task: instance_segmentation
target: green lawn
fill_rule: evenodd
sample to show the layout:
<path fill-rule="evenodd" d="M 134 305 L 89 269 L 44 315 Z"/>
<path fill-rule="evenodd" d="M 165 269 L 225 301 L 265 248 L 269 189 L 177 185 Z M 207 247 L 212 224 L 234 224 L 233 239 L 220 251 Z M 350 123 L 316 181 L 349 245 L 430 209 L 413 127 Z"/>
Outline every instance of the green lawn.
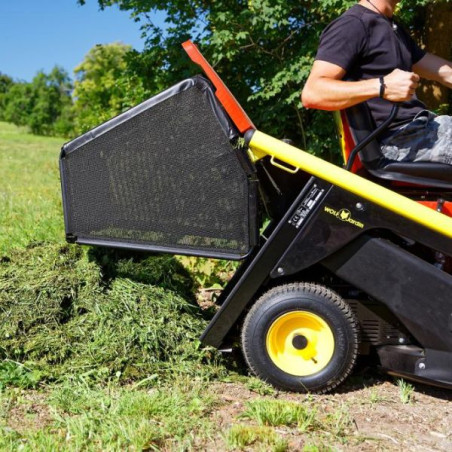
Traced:
<path fill-rule="evenodd" d="M 0 256 L 9 252 L 12 248 L 23 247 L 32 241 L 64 242 L 64 231 L 58 168 L 59 150 L 64 142 L 63 138 L 51 138 L 34 136 L 15 126 L 0 121 Z"/>

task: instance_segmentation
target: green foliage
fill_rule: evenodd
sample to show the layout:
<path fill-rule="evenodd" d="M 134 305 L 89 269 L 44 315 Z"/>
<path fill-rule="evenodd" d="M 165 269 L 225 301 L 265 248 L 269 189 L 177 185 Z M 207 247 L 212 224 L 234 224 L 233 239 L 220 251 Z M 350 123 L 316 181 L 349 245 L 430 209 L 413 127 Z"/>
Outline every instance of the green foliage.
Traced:
<path fill-rule="evenodd" d="M 29 368 L 20 363 L 9 360 L 0 361 L 0 391 L 8 386 L 13 386 L 25 389 L 30 388 L 35 388 L 41 379 L 41 372 Z"/>
<path fill-rule="evenodd" d="M 258 128 L 274 136 L 290 138 L 300 147 L 332 161 L 338 161 L 338 143 L 334 133 L 333 121 L 329 113 L 303 109 L 300 102 L 301 89 L 306 80 L 316 53 L 320 33 L 329 22 L 354 4 L 356 0 L 341 1 L 337 0 L 302 1 L 296 0 L 262 0 L 202 2 L 174 0 L 167 2 L 156 0 L 98 0 L 99 6 L 105 8 L 114 5 L 131 12 L 131 17 L 142 24 L 142 30 L 146 40 L 145 52 L 129 54 L 128 68 L 142 80 L 145 91 L 153 94 L 199 71 L 181 51 L 180 44 L 190 38 L 199 44 L 203 52 L 214 65 L 225 82 L 241 103 Z M 404 0 L 399 8 L 400 18 L 408 24 L 416 24 L 412 28 L 421 29 L 425 20 L 425 6 L 428 0 Z M 152 21 L 152 14 L 157 11 L 166 12 L 166 30 L 156 26 Z M 84 0 L 77 0 L 82 5 Z"/>
<path fill-rule="evenodd" d="M 9 89 L 10 89 L 14 82 L 13 82 L 12 78 L 0 72 L 0 121 L 4 121 L 4 111 L 6 107 L 5 96 L 5 95 Z"/>
<path fill-rule="evenodd" d="M 233 273 L 237 270 L 239 263 L 237 262 L 215 259 L 211 259 L 195 257 L 179 256 L 179 260 L 189 272 L 198 288 L 209 289 L 222 289 L 229 280 Z"/>
<path fill-rule="evenodd" d="M 72 131 L 72 102 L 70 93 L 72 88 L 69 76 L 65 70 L 56 66 L 48 75 L 40 70 L 30 83 L 22 82 L 8 84 L 0 99 L 0 104 L 3 104 L 4 110 L 2 114 L 2 119 L 20 126 L 28 126 L 32 133 L 40 135 L 54 135 L 69 136 Z"/>
<path fill-rule="evenodd" d="M 12 78 L 5 74 L 2 74 L 0 71 L 0 93 L 2 94 L 8 91 L 8 90 L 13 83 L 13 82 Z"/>
<path fill-rule="evenodd" d="M 146 92 L 153 93 L 199 71 L 182 52 L 180 44 L 190 37 L 197 42 L 258 127 L 275 136 L 292 138 L 296 144 L 319 155 L 331 154 L 338 146 L 332 134 L 333 124 L 331 117 L 320 114 L 321 120 L 316 120 L 320 113 L 301 109 L 300 99 L 301 88 L 309 73 L 317 45 L 319 34 L 325 24 L 353 2 L 325 1 L 314 2 L 258 0 L 235 2 L 229 0 L 218 2 L 183 2 L 176 0 L 169 2 L 134 0 L 99 0 L 99 5 L 103 8 L 116 4 L 122 9 L 131 11 L 133 19 L 142 22 L 142 29 L 146 39 L 146 50 L 140 55 L 136 53 L 130 59 L 130 68 L 141 77 L 147 74 L 143 81 Z M 151 22 L 152 11 L 166 11 L 167 16 L 165 32 Z"/>
<path fill-rule="evenodd" d="M 74 70 L 76 78 L 73 95 L 75 100 L 74 105 L 74 110 L 76 122 L 76 132 L 81 134 L 142 101 L 146 96 L 142 81 L 139 77 L 128 70 L 127 57 L 132 47 L 119 43 L 113 43 L 105 45 L 97 45 L 90 50 L 82 62 Z"/>
<path fill-rule="evenodd" d="M 32 99 L 32 93 L 31 84 L 24 82 L 20 82 L 12 85 L 5 94 L 3 98 L 4 110 L 2 116 L 4 120 L 8 121 L 20 126 L 28 125 L 28 119 L 31 114 L 33 108 Z"/>

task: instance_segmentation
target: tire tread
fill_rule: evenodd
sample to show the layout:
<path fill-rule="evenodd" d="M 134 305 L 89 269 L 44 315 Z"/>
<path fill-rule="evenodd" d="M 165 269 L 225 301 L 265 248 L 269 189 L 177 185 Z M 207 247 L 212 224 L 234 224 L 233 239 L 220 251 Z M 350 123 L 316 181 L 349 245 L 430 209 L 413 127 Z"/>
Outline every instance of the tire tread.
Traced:
<path fill-rule="evenodd" d="M 274 287 L 265 293 L 253 304 L 244 321 L 241 332 L 241 339 L 242 349 L 246 362 L 253 373 L 259 378 L 266 381 L 266 376 L 258 369 L 253 365 L 248 352 L 250 348 L 249 343 L 249 339 L 246 333 L 255 313 L 261 309 L 270 299 L 280 295 L 285 295 L 301 291 L 304 291 L 327 299 L 338 308 L 339 308 L 352 330 L 353 337 L 352 344 L 353 345 L 352 356 L 347 367 L 338 378 L 334 380 L 328 385 L 314 392 L 320 394 L 326 393 L 331 391 L 341 384 L 350 374 L 356 362 L 358 352 L 359 324 L 350 306 L 334 291 L 324 286 L 315 283 L 305 282 L 291 283 Z"/>

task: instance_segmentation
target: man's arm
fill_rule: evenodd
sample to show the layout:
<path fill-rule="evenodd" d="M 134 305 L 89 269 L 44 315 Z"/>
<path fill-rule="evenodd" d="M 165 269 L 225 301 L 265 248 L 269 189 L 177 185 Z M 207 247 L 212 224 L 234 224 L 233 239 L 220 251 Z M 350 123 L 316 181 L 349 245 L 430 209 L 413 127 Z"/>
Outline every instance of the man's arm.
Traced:
<path fill-rule="evenodd" d="M 446 60 L 430 53 L 426 53 L 424 57 L 413 66 L 413 71 L 423 78 L 436 81 L 452 89 L 452 62 Z"/>
<path fill-rule="evenodd" d="M 304 88 L 302 92 L 302 102 L 305 108 L 313 108 L 325 110 L 337 110 L 347 108 L 372 98 L 379 96 L 380 90 L 380 81 L 378 78 L 356 81 L 343 81 L 346 71 L 338 65 L 324 61 L 316 60 Z M 400 102 L 411 99 L 419 83 L 419 77 L 416 73 L 402 71 L 397 69 L 384 77 L 385 90 L 384 93 L 384 98 L 393 102 Z"/>
<path fill-rule="evenodd" d="M 378 79 L 349 82 L 342 80 L 346 73 L 344 69 L 332 63 L 320 60 L 316 60 L 302 92 L 302 102 L 304 107 L 326 110 L 336 110 L 343 109 L 362 102 L 379 95 L 380 88 L 380 84 Z"/>

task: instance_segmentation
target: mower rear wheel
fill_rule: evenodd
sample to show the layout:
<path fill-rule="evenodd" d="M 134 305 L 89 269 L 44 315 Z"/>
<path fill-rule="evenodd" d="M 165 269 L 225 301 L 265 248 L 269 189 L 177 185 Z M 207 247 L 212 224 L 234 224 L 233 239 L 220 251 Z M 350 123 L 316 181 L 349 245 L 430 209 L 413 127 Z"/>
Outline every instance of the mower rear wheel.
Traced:
<path fill-rule="evenodd" d="M 260 378 L 278 388 L 298 392 L 310 392 L 321 393 L 331 390 L 343 382 L 352 370 L 356 359 L 358 346 L 358 323 L 349 305 L 336 293 L 321 285 L 306 283 L 296 283 L 276 287 L 264 294 L 253 306 L 246 317 L 242 331 L 242 346 L 245 358 L 251 370 Z"/>

